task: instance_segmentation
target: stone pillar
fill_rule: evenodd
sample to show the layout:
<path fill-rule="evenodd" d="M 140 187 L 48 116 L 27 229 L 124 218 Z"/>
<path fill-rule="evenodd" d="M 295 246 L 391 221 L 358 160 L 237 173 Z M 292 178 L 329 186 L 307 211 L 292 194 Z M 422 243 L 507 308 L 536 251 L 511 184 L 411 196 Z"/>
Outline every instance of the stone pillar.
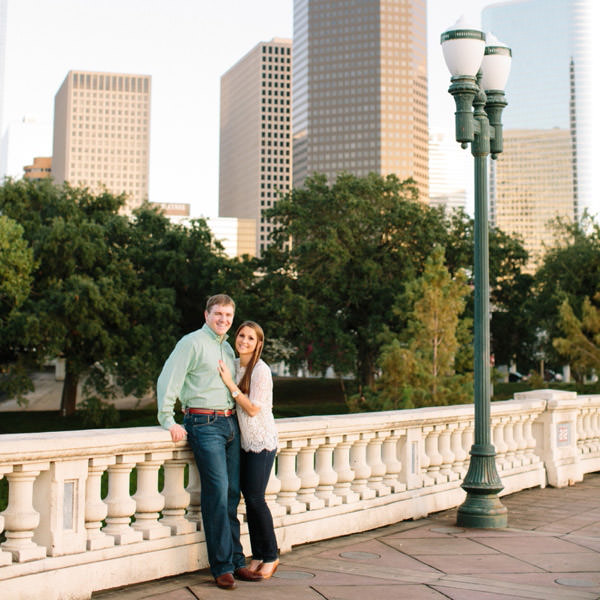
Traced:
<path fill-rule="evenodd" d="M 0 549 L 0 566 L 8 565 L 12 563 L 12 556 L 9 552 L 5 552 Z M 6 473 L 10 472 L 11 468 L 9 465 L 4 468 L 0 467 L 0 480 Z M 0 535 L 4 530 L 4 518 L 2 514 L 0 514 Z"/>
<path fill-rule="evenodd" d="M 440 469 L 443 461 L 443 457 L 439 450 L 439 438 L 441 433 L 445 427 L 444 425 L 437 425 L 427 428 L 429 431 L 425 443 L 425 449 L 429 462 L 426 474 L 428 479 L 436 484 L 443 483 L 447 481 L 446 477 L 440 472 Z"/>
<path fill-rule="evenodd" d="M 508 448 L 507 444 L 505 443 L 504 432 L 506 417 L 499 417 L 495 418 L 492 418 L 491 424 L 493 444 L 496 452 L 496 459 L 495 459 L 498 471 L 503 471 L 511 467 L 511 464 L 506 460 L 506 455 Z"/>
<path fill-rule="evenodd" d="M 335 494 L 342 498 L 342 503 L 347 504 L 357 502 L 360 498 L 360 494 L 352 491 L 351 486 L 353 479 L 354 481 L 355 474 L 350 465 L 350 449 L 354 441 L 358 439 L 360 434 L 345 434 L 334 450 L 334 468 L 337 474 L 337 481 L 334 487 Z"/>
<path fill-rule="evenodd" d="M 334 493 L 334 485 L 337 481 L 338 476 L 333 467 L 333 453 L 337 443 L 343 439 L 342 436 L 328 436 L 316 451 L 316 470 L 319 476 L 319 483 L 315 495 L 319 498 L 323 500 L 325 506 L 330 507 L 342 504 L 342 498 Z"/>
<path fill-rule="evenodd" d="M 18 563 L 41 559 L 46 557 L 46 548 L 38 545 L 32 541 L 36 529 L 40 522 L 40 514 L 33 508 L 33 490 L 34 482 L 41 471 L 49 469 L 49 462 L 42 463 L 30 463 L 15 465 L 14 470 L 6 475 L 9 485 L 9 492 L 7 509 L 0 514 L 4 517 L 6 541 L 2 543 L 1 547 L 12 554 L 13 561 Z"/>
<path fill-rule="evenodd" d="M 319 476 L 314 467 L 316 451 L 319 445 L 324 442 L 324 438 L 309 438 L 303 441 L 303 446 L 300 448 L 298 456 L 298 475 L 301 481 L 301 486 L 297 495 L 297 500 L 305 504 L 308 510 L 316 510 L 324 507 L 324 501 L 316 496 L 315 492 L 319 482 Z"/>
<path fill-rule="evenodd" d="M 440 473 L 445 477 L 446 481 L 455 481 L 459 478 L 454 470 L 455 456 L 451 446 L 452 433 L 458 428 L 458 424 L 456 422 L 445 425 L 441 430 L 439 440 L 439 450 L 442 457 L 442 463 L 440 469 Z"/>
<path fill-rule="evenodd" d="M 84 552 L 87 546 L 87 540 L 85 523 L 86 485 L 88 474 L 88 460 L 84 458 L 74 460 L 65 460 L 51 463 L 49 470 L 43 471 L 35 481 L 33 502 L 34 508 L 40 513 L 40 524 L 34 534 L 33 539 L 38 545 L 47 547 L 47 556 L 59 556 Z"/>
<path fill-rule="evenodd" d="M 278 494 L 281 489 L 281 482 L 275 473 L 279 458 L 276 457 L 270 474 L 265 493 L 265 499 L 268 505 L 273 518 L 285 516 L 286 512 L 286 507 L 277 502 Z"/>
<path fill-rule="evenodd" d="M 367 463 L 366 452 L 367 446 L 370 440 L 375 436 L 375 432 L 367 432 L 359 434 L 360 436 L 351 447 L 350 452 L 350 465 L 354 473 L 354 479 L 350 488 L 359 494 L 361 500 L 370 499 L 376 497 L 376 492 L 367 486 L 368 479 L 371 474 L 371 469 Z"/>
<path fill-rule="evenodd" d="M 165 507 L 163 510 L 163 516 L 159 522 L 171 528 L 171 535 L 181 535 L 195 532 L 198 524 L 185 518 L 186 509 L 190 501 L 190 495 L 184 487 L 184 476 L 185 468 L 188 462 L 188 457 L 186 451 L 174 451 L 173 459 L 165 461 L 163 466 L 164 470 L 164 485 L 162 493 L 165 499 Z"/>
<path fill-rule="evenodd" d="M 192 458 L 188 463 L 188 484 L 185 490 L 189 495 L 189 503 L 186 514 L 186 518 L 191 522 L 196 523 L 198 531 L 202 529 L 201 502 L 201 485 L 199 472 L 194 458 Z"/>
<path fill-rule="evenodd" d="M 400 460 L 403 467 L 399 477 L 401 482 L 405 485 L 407 490 L 411 490 L 420 488 L 426 485 L 425 474 L 425 468 L 422 464 L 423 457 L 425 457 L 425 453 L 422 447 L 424 445 L 423 440 L 424 433 L 420 427 L 411 427 L 406 429 L 405 434 L 400 440 Z"/>
<path fill-rule="evenodd" d="M 517 460 L 516 453 L 518 446 L 514 438 L 515 418 L 509 416 L 505 418 L 504 438 L 507 449 L 506 457 L 506 461 L 509 466 L 513 468 L 520 466 L 520 461 Z"/>
<path fill-rule="evenodd" d="M 403 465 L 398 457 L 399 449 L 399 441 L 401 437 L 406 435 L 406 430 L 394 430 L 389 432 L 389 436 L 384 439 L 382 449 L 382 459 L 385 465 L 386 471 L 383 480 L 384 485 L 390 488 L 393 493 L 397 493 L 406 489 L 406 484 L 401 482 L 399 477 L 402 471 Z"/>
<path fill-rule="evenodd" d="M 466 450 L 467 446 L 464 442 L 465 432 L 469 424 L 464 421 L 462 421 L 457 424 L 457 428 L 452 432 L 451 439 L 451 448 L 455 458 L 453 469 L 460 480 L 467 474 L 467 460 L 469 455 Z"/>
<path fill-rule="evenodd" d="M 302 440 L 288 440 L 286 445 L 280 449 L 280 453 L 278 459 L 278 477 L 281 483 L 281 487 L 278 498 L 278 503 L 286 507 L 287 514 L 294 514 L 306 511 L 306 504 L 298 501 L 297 497 L 297 493 L 301 486 L 301 481 L 296 472 L 296 460 L 299 450 L 302 446 Z"/>
<path fill-rule="evenodd" d="M 101 498 L 101 479 L 108 466 L 115 463 L 117 457 L 111 456 L 104 457 L 93 457 L 88 460 L 88 476 L 86 489 L 85 521 L 87 544 L 87 550 L 97 550 L 113 546 L 115 542 L 113 537 L 101 531 L 102 521 L 106 518 L 108 509 L 107 505 Z"/>
<path fill-rule="evenodd" d="M 136 504 L 135 521 L 131 527 L 143 534 L 143 539 L 150 540 L 171 536 L 171 528 L 158 522 L 160 511 L 164 508 L 165 498 L 158 490 L 158 476 L 159 470 L 164 461 L 172 457 L 172 452 L 155 452 L 147 453 L 144 460 L 137 464 L 137 489 L 133 498 Z"/>
<path fill-rule="evenodd" d="M 105 526 L 103 532 L 114 537 L 116 545 L 125 545 L 141 541 L 143 537 L 142 532 L 134 530 L 131 526 L 131 516 L 135 513 L 136 504 L 130 495 L 130 474 L 136 463 L 143 460 L 144 454 L 134 455 L 117 455 L 115 464 L 108 466 L 109 477 L 108 484 L 108 494 L 105 499 L 108 509 Z"/>
<path fill-rule="evenodd" d="M 382 459 L 382 448 L 384 441 L 391 435 L 391 431 L 377 431 L 372 439 L 367 446 L 366 455 L 367 464 L 370 468 L 371 474 L 368 480 L 368 487 L 376 492 L 377 497 L 391 494 L 391 488 L 383 483 L 386 472 L 386 465 Z"/>

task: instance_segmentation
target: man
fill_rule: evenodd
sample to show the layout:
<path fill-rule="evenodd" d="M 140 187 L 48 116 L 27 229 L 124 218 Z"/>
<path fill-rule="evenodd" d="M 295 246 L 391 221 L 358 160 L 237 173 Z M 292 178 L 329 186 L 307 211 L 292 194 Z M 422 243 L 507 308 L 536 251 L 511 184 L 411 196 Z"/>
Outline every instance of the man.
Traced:
<path fill-rule="evenodd" d="M 235 305 L 233 300 L 223 293 L 208 298 L 205 313 L 205 323 L 202 328 L 182 337 L 165 363 L 157 383 L 158 420 L 163 428 L 168 429 L 174 442 L 187 439 L 193 451 L 201 481 L 201 509 L 210 566 L 217 587 L 232 590 L 235 586 L 234 576 L 245 581 L 260 581 L 261 575 L 246 568 L 240 537 L 240 526 L 237 516 L 240 493 L 239 477 L 240 467 L 240 433 L 235 411 L 235 402 L 217 371 L 220 359 L 235 373 L 233 348 L 225 341 L 234 317 Z M 185 412 L 183 427 L 174 421 L 173 411 L 178 397 Z"/>

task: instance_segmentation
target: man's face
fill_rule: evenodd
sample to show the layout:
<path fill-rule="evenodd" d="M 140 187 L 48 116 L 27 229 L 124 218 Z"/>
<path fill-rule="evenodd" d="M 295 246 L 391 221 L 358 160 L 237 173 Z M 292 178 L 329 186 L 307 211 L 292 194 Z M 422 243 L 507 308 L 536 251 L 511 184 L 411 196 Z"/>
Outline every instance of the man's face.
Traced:
<path fill-rule="evenodd" d="M 234 316 L 234 307 L 231 305 L 213 305 L 210 310 L 210 312 L 205 311 L 205 320 L 207 325 L 218 335 L 224 335 L 230 328 L 232 324 Z"/>

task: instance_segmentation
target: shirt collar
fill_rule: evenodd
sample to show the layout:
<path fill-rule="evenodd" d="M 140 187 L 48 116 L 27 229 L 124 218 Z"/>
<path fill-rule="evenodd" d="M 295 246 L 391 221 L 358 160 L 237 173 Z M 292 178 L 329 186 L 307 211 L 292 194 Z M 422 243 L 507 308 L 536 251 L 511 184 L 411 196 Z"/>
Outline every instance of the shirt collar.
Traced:
<path fill-rule="evenodd" d="M 229 338 L 228 334 L 219 335 L 216 333 L 205 323 L 202 328 L 202 330 L 206 333 L 213 339 L 221 343 Z"/>

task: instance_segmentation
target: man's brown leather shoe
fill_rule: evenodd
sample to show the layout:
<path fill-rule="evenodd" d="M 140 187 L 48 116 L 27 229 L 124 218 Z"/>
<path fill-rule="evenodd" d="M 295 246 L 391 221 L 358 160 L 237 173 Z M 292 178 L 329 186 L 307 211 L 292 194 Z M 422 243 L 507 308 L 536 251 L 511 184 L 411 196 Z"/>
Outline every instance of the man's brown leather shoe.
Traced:
<path fill-rule="evenodd" d="M 229 590 L 234 589 L 236 586 L 234 578 L 232 573 L 225 573 L 215 578 L 215 583 L 219 588 Z"/>
<path fill-rule="evenodd" d="M 244 581 L 255 582 L 261 581 L 264 577 L 259 573 L 251 570 L 246 567 L 242 567 L 235 570 L 234 574 L 236 578 Z"/>

